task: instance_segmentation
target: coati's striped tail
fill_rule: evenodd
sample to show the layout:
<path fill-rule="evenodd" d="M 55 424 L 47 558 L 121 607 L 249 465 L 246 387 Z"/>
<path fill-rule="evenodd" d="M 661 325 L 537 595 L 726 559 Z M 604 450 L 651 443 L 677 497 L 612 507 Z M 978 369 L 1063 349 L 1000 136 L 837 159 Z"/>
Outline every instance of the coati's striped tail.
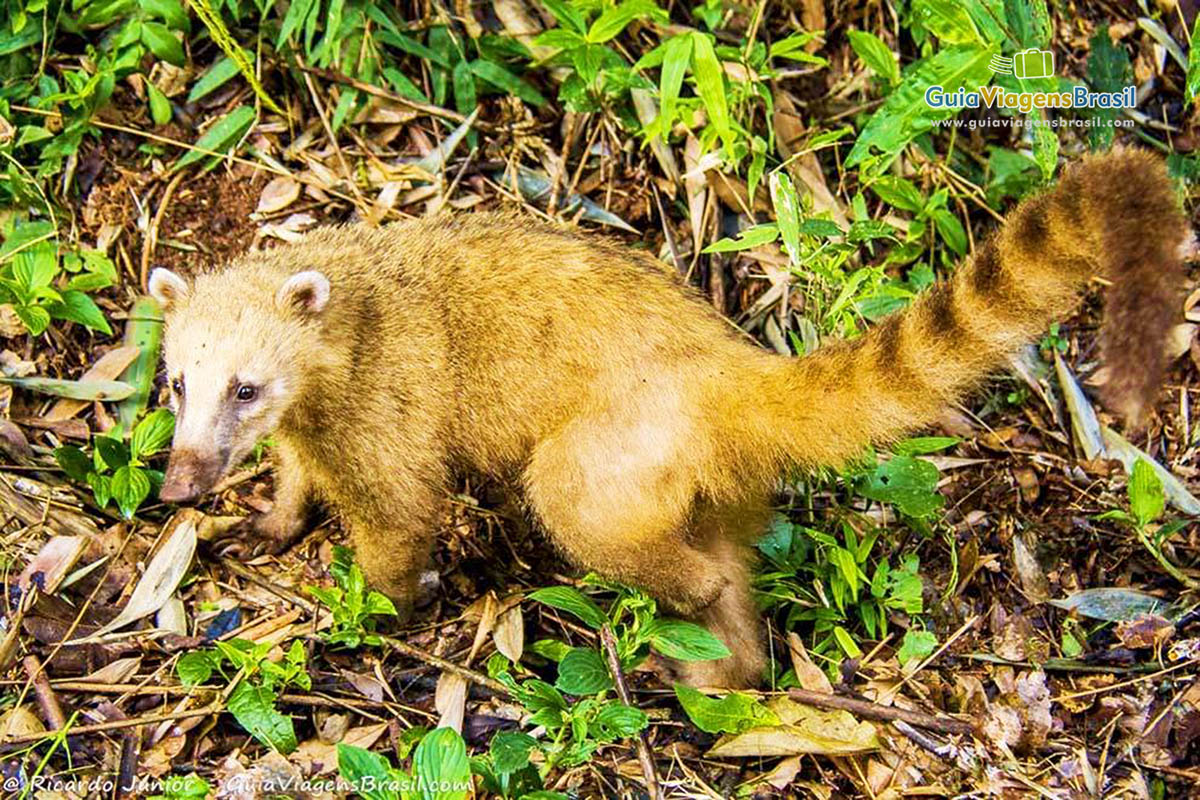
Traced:
<path fill-rule="evenodd" d="M 785 456 L 805 464 L 838 464 L 859 454 L 868 443 L 889 441 L 932 421 L 945 407 L 1022 344 L 1044 331 L 1049 322 L 1071 310 L 1079 291 L 1093 275 L 1108 280 L 1106 319 L 1101 338 L 1103 355 L 1112 372 L 1103 392 L 1106 404 L 1136 421 L 1165 376 L 1167 337 L 1177 315 L 1183 282 L 1182 249 L 1189 232 L 1161 160 L 1143 151 L 1118 150 L 1089 158 L 1068 169 L 1054 189 L 1021 203 L 995 235 L 950 280 L 925 293 L 907 310 L 887 318 L 858 340 L 820 350 L 812 356 L 772 369 L 772 388 L 778 390 L 790 421 L 775 420 Z"/>

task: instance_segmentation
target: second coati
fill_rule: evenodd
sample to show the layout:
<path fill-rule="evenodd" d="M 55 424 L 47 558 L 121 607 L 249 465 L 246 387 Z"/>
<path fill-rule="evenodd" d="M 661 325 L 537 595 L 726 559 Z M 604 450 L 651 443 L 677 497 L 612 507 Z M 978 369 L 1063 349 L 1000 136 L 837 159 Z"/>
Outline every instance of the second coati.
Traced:
<path fill-rule="evenodd" d="M 765 528 L 774 481 L 787 466 L 836 465 L 932 421 L 943 408 L 1075 303 L 1077 293 L 1094 275 L 1111 282 L 1102 348 L 1113 373 L 1104 390 L 1109 406 L 1136 419 L 1164 375 L 1166 342 L 1183 289 L 1181 247 L 1190 234 L 1161 161 L 1145 153 L 1120 150 L 1074 164 L 1052 190 L 1024 202 L 957 273 L 863 335 L 796 360 L 766 353 L 740 340 L 707 304 L 649 256 L 522 217 L 493 214 L 433 218 L 379 228 L 333 227 L 316 231 L 297 244 L 247 255 L 220 271 L 186 280 L 162 268 L 152 272 L 149 289 L 166 310 L 165 361 L 178 423 L 161 499 L 191 502 L 208 491 L 270 433 L 277 441 L 275 507 L 255 525 L 281 547 L 302 532 L 305 504 L 318 497 L 340 510 L 371 583 L 405 604 L 429 555 L 436 507 L 457 466 L 518 476 L 528 510 L 558 547 L 577 564 L 647 590 L 670 612 L 700 621 L 727 643 L 732 657 L 683 666 L 683 679 L 698 685 L 737 687 L 759 682 L 765 662 L 759 620 L 750 593 L 745 550 Z"/>

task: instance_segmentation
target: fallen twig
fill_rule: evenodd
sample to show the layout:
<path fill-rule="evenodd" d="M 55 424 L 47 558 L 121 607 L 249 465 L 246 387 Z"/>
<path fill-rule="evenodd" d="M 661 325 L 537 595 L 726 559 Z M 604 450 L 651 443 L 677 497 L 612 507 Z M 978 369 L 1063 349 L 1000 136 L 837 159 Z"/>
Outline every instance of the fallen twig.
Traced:
<path fill-rule="evenodd" d="M 633 703 L 617 653 L 615 636 L 608 624 L 601 626 L 600 639 L 606 654 L 615 683 L 618 696 L 622 703 L 631 707 Z M 651 800 L 657 800 L 661 795 L 657 773 L 644 729 L 638 735 L 636 742 L 636 750 L 646 784 L 647 794 Z"/>
<path fill-rule="evenodd" d="M 181 719 L 218 713 L 223 710 L 219 704 L 213 704 L 202 708 L 179 712 L 112 721 L 74 727 L 67 731 L 72 736 L 88 735 L 164 722 L 171 722 Z M 35 743 L 53 737 L 55 732 L 36 732 L 5 737 L 0 743 L 0 749 L 9 749 L 17 746 Z"/>
<path fill-rule="evenodd" d="M 52 730 L 61 730 L 66 724 L 66 719 L 54 690 L 51 686 L 41 663 L 35 655 L 29 655 L 24 658 L 22 663 L 32 685 L 44 718 Z"/>
<path fill-rule="evenodd" d="M 382 644 L 398 652 L 447 672 L 455 674 L 470 682 L 507 696 L 511 693 L 508 688 L 501 683 L 477 671 L 464 667 L 442 658 L 435 656 L 397 639 L 390 637 L 381 637 Z"/>
<path fill-rule="evenodd" d="M 789 698 L 803 704 L 827 710 L 845 710 L 857 716 L 878 721 L 890 722 L 900 720 L 916 726 L 943 733 L 963 735 L 975 733 L 975 725 L 969 722 L 949 717 L 941 717 L 915 711 L 829 694 L 794 688 L 787 691 Z"/>

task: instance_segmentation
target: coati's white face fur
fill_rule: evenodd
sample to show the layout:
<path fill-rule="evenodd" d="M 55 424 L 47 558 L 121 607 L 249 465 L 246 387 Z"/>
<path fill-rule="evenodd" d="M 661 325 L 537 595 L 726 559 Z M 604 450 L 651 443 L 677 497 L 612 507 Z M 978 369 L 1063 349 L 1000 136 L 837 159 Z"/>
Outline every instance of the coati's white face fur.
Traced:
<path fill-rule="evenodd" d="M 283 280 L 261 276 L 264 286 L 225 278 L 220 273 L 200 276 L 191 284 L 167 269 L 155 269 L 149 279 L 149 290 L 165 311 L 164 356 L 176 422 L 173 446 L 160 496 L 167 502 L 195 501 L 248 456 L 254 446 L 273 431 L 296 398 L 306 366 L 305 349 L 314 343 L 313 325 L 325 309 L 330 295 L 330 282 L 318 271 L 300 271 Z"/>

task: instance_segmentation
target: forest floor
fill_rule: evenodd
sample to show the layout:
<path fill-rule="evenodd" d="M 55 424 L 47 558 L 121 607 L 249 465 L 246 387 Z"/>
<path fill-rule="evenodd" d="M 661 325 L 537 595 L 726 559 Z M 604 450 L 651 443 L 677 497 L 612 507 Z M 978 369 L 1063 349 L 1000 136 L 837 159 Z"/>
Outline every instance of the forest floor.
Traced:
<path fill-rule="evenodd" d="M 781 480 L 777 517 L 757 549 L 757 580 L 774 663 L 767 690 L 705 699 L 672 688 L 661 656 L 702 652 L 705 640 L 651 633 L 664 617 L 642 593 L 581 576 L 505 499 L 504 486 L 489 476 L 463 475 L 439 508 L 439 534 L 424 605 L 400 625 L 349 562 L 340 521 L 328 512 L 285 554 L 255 556 L 238 523 L 272 507 L 270 443 L 195 509 L 173 509 L 154 498 L 170 435 L 166 387 L 157 367 L 160 322 L 139 299 L 153 266 L 189 275 L 216 268 L 252 248 L 279 247 L 317 226 L 508 208 L 564 222 L 658 256 L 764 347 L 792 355 L 858 332 L 954 268 L 1022 197 L 1051 181 L 1056 168 L 1113 142 L 1084 128 L 1054 128 L 1052 145 L 994 109 L 968 109 L 958 118 L 991 124 L 894 134 L 923 114 L 892 103 L 928 64 L 988 41 L 978 8 L 1008 10 L 1003 52 L 1035 41 L 1057 54 L 1056 75 L 1102 89 L 1127 81 L 1141 87 L 1139 108 L 1110 139 L 1165 154 L 1194 228 L 1198 115 L 1187 94 L 1200 80 L 1187 49 L 1195 5 L 1013 2 L 850 4 L 809 1 L 630 13 L 603 48 L 627 66 L 672 37 L 712 28 L 723 74 L 707 72 L 696 37 L 682 92 L 650 63 L 651 85 L 571 95 L 559 61 L 518 70 L 515 44 L 538 53 L 570 42 L 532 38 L 556 19 L 594 22 L 602 3 L 548 4 L 544 15 L 515 3 L 404 8 L 403 44 L 388 82 L 326 67 L 311 49 L 269 47 L 259 70 L 275 111 L 236 70 L 195 99 L 222 52 L 194 17 L 179 67 L 145 20 L 179 16 L 144 3 L 145 74 L 123 72 L 63 161 L 29 149 L 68 135 L 79 111 L 70 99 L 7 95 L 0 149 L 29 185 L 3 212 L 2 279 L 50 239 L 56 286 L 111 269 L 111 283 L 86 290 L 111 332 L 45 305 L 54 322 L 32 335 L 28 296 L 0 304 L 0 411 L 2 554 L 8 590 L 0 630 L 0 783 L 12 796 L 339 797 L 356 781 L 363 797 L 461 797 L 464 787 L 363 790 L 362 778 L 470 780 L 475 797 L 1200 797 L 1200 463 L 1200 423 L 1189 410 L 1200 392 L 1200 292 L 1192 269 L 1172 348 L 1172 369 L 1146 425 L 1134 431 L 1089 398 L 1105 374 L 1098 360 L 1099 292 L 925 433 L 856 470 Z M 48 75 L 90 68 L 80 42 L 113 44 L 93 28 L 49 37 Z M 638 99 L 686 107 L 664 142 L 637 134 Z M 787 41 L 805 29 L 825 32 L 794 44 L 805 58 L 755 60 L 753 45 Z M 915 464 L 900 496 L 863 488 L 900 464 Z M 240 9 L 224 23 L 249 48 L 255 12 Z M 760 242 L 707 248 L 753 226 L 773 222 Z M 477 58 L 465 69 L 435 60 L 446 41 Z M 803 224 L 796 264 L 782 248 L 789 221 Z M 870 136 L 885 163 L 849 157 Z M 100 252 L 104 265 L 78 269 L 71 254 Z M 350 38 L 384 25 L 349 1 L 365 22 Z M 112 380 L 143 390 L 111 401 Z M 20 382 L 33 375 L 73 382 L 49 387 Z M 1013 33 L 1022 19 L 1046 35 Z"/>

